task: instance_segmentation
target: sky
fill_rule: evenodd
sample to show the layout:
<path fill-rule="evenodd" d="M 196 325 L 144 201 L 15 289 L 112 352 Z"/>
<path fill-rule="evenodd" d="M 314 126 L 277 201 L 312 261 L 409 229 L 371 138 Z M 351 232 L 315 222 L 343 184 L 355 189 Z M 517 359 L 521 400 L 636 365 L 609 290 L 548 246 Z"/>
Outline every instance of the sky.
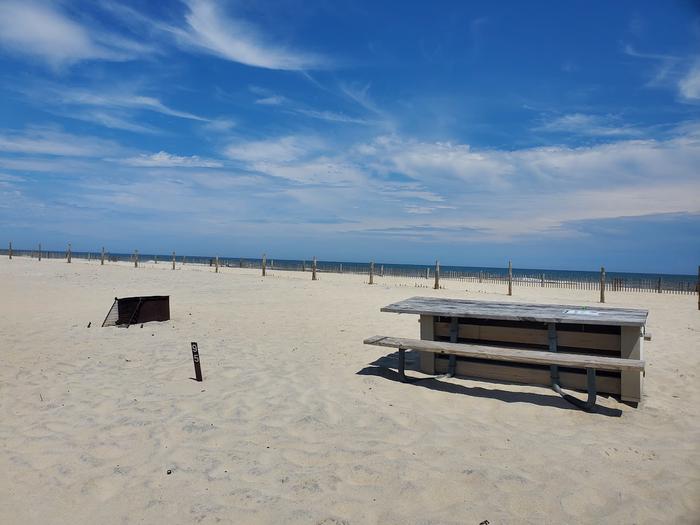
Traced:
<path fill-rule="evenodd" d="M 394 262 L 503 267 L 511 258 L 515 268 L 572 269 L 695 274 L 700 263 L 700 1 L 399 2 L 296 0 L 267 1 L 173 0 L 168 2 L 0 0 L 0 242 L 22 248 L 64 249 L 69 241 L 75 251 L 148 252 L 272 258 Z"/>

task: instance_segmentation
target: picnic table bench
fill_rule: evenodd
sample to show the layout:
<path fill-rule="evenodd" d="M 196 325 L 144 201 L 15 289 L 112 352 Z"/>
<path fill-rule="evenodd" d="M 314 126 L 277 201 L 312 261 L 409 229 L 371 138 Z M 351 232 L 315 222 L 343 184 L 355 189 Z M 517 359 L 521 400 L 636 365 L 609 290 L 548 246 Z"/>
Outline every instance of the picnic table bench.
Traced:
<path fill-rule="evenodd" d="M 399 352 L 399 373 L 404 377 L 405 350 L 417 350 L 420 354 L 420 371 L 429 374 L 444 373 L 513 382 L 550 385 L 564 397 L 585 409 L 591 409 L 598 391 L 619 396 L 625 402 L 636 406 L 642 400 L 643 346 L 648 311 L 638 309 L 585 307 L 579 306 L 493 302 L 436 298 L 414 297 L 382 308 L 383 312 L 419 314 L 420 340 L 376 335 L 365 340 L 365 344 L 398 348 Z M 562 387 L 588 391 L 588 402 L 582 403 L 562 392 Z"/>

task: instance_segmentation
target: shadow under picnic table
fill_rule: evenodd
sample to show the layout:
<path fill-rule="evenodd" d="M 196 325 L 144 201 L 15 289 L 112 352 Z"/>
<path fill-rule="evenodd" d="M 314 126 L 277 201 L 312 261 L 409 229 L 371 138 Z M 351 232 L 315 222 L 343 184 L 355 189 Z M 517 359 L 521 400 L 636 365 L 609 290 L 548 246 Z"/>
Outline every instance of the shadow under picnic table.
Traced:
<path fill-rule="evenodd" d="M 398 362 L 398 351 L 383 356 L 357 372 L 358 375 L 375 376 L 401 383 L 427 388 L 432 390 L 475 397 L 495 399 L 507 403 L 527 403 L 567 410 L 580 411 L 553 391 L 551 395 L 528 392 L 513 391 L 502 389 L 489 389 L 481 387 L 473 387 L 439 380 L 439 378 L 433 376 L 417 377 L 408 377 L 406 381 L 402 380 L 397 370 Z M 621 417 L 623 411 L 602 406 L 597 404 L 591 413 L 611 417 Z M 418 371 L 419 360 L 418 353 L 409 351 L 406 355 L 406 371 Z M 479 378 L 478 381 L 496 385 L 508 386 L 512 384 L 503 382 Z"/>

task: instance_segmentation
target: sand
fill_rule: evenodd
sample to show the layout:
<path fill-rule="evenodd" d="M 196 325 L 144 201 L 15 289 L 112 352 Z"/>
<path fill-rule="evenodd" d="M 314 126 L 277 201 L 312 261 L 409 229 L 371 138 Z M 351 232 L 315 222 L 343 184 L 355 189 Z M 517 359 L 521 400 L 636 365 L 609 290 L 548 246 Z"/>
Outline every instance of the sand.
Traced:
<path fill-rule="evenodd" d="M 516 287 L 511 299 L 500 286 L 443 281 L 446 290 L 431 290 L 431 281 L 381 278 L 371 287 L 364 276 L 323 274 L 313 283 L 310 273 L 271 271 L 263 280 L 258 271 L 187 266 L 172 272 L 169 265 L 110 263 L 0 258 L 0 333 L 3 361 L 0 371 L 0 520 L 4 523 L 90 524 L 95 523 L 457 523 L 700 523 L 700 317 L 696 296 L 608 292 L 608 305 L 648 308 L 653 341 L 645 344 L 647 371 L 644 402 L 637 410 L 603 396 L 601 406 L 622 411 L 621 418 L 575 410 L 548 388 L 453 378 L 401 384 L 393 373 L 373 364 L 391 351 L 362 345 L 363 338 L 379 333 L 418 337 L 417 317 L 378 312 L 381 306 L 415 295 L 596 305 L 597 292 Z M 170 294 L 172 321 L 129 328 L 99 327 L 115 296 Z M 198 341 L 205 382 L 194 382 L 189 341 Z"/>

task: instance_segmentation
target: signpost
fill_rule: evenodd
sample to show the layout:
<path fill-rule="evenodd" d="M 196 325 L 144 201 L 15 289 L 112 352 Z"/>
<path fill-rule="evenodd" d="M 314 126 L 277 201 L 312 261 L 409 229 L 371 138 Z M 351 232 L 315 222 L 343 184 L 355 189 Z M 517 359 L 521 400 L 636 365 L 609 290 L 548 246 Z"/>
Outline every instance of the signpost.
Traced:
<path fill-rule="evenodd" d="M 198 344 L 195 342 L 191 342 L 191 345 L 193 358 L 196 381 L 201 382 L 203 381 L 202 375 L 199 355 L 198 348 Z"/>

